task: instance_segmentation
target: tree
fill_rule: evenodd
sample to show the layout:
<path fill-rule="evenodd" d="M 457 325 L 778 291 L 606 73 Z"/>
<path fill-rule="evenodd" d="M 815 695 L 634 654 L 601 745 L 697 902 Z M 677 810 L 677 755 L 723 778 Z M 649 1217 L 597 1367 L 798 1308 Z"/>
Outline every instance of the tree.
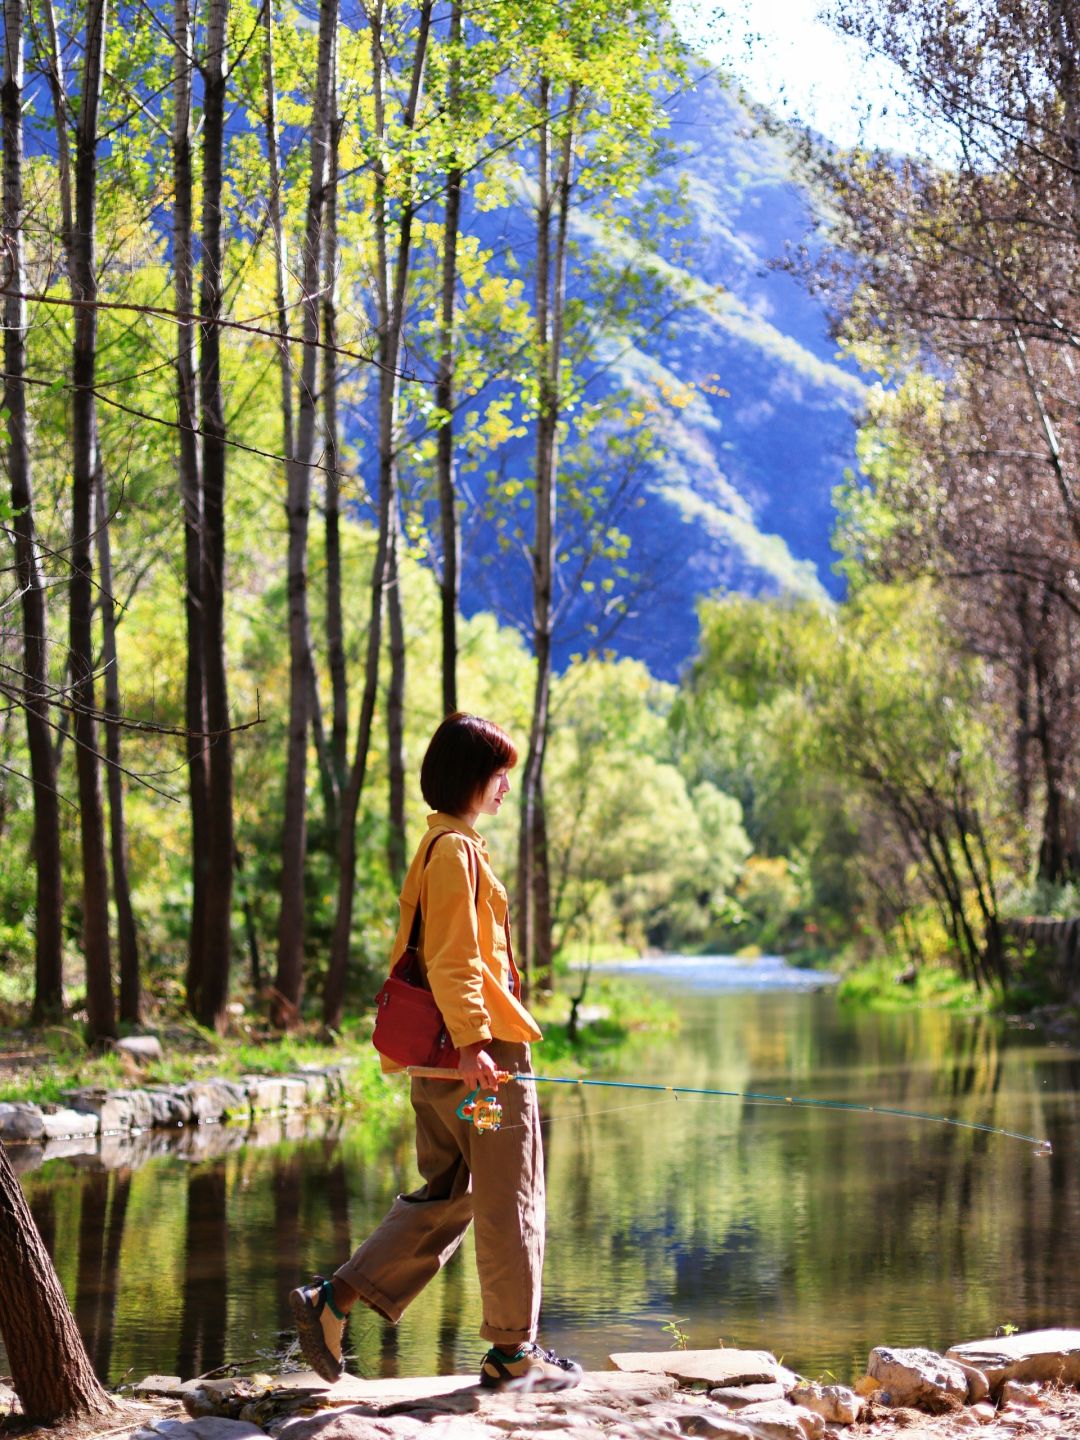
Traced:
<path fill-rule="evenodd" d="M 176 397 L 178 465 L 184 536 L 185 692 L 192 898 L 188 935 L 186 985 L 189 1007 L 197 1014 L 208 965 L 206 910 L 209 858 L 209 760 L 207 740 L 205 636 L 202 601 L 203 577 L 203 495 L 201 448 L 199 443 L 195 332 L 194 315 L 194 192 L 191 79 L 195 68 L 194 40 L 187 0 L 175 0 L 173 47 L 173 256 L 175 305 L 179 318 L 176 328 Z"/>
<path fill-rule="evenodd" d="M 72 522 L 69 634 L 81 835 L 83 927 L 86 969 L 88 1025 L 96 1040 L 115 1035 L 115 1009 L 112 987 L 108 905 L 109 890 L 97 735 L 94 672 L 92 548 L 93 500 L 98 461 L 95 380 L 98 329 L 96 244 L 98 113 L 102 87 L 107 0 L 89 0 L 86 12 L 84 59 L 74 149 L 74 220 L 70 282 L 76 304 L 72 364 Z"/>
<path fill-rule="evenodd" d="M 47 608 L 35 526 L 28 410 L 26 399 L 26 287 L 23 228 L 23 10 L 21 0 L 11 0 L 5 5 L 3 89 L 0 95 L 3 129 L 3 239 L 7 277 L 4 305 L 4 411 L 7 418 L 9 472 L 18 587 L 21 595 L 25 708 L 33 790 L 36 903 L 34 1019 L 37 1023 L 59 1010 L 63 1002 L 62 945 L 62 880 L 59 805 L 49 706 L 50 695 Z"/>
<path fill-rule="evenodd" d="M 399 375 L 416 199 L 411 166 L 407 161 L 396 225 L 392 222 L 386 172 L 388 123 L 385 78 L 384 3 L 378 0 L 369 15 L 374 93 L 375 198 L 374 202 L 376 249 L 375 302 L 378 321 L 378 536 L 372 574 L 364 684 L 353 755 L 340 817 L 336 915 L 323 1001 L 323 1018 L 330 1029 L 340 1025 L 352 924 L 356 862 L 356 820 L 366 776 L 378 692 L 384 598 L 393 586 L 391 605 L 400 607 L 398 564 L 398 437 Z M 407 144 L 418 119 L 433 6 L 426 0 L 417 15 L 406 96 L 399 124 Z M 391 620 L 397 639 L 392 687 L 399 696 L 403 686 L 400 618 Z M 390 761 L 391 774 L 401 774 L 401 728 L 395 730 L 395 754 Z M 391 829 L 402 830 L 403 816 L 391 816 Z"/>
<path fill-rule="evenodd" d="M 109 1415 L 116 1407 L 95 1376 L 61 1286 L 19 1186 L 4 1146 L 0 1143 L 0 1251 L 5 1259 L 0 1271 L 0 1331 L 11 1369 L 13 1384 L 27 1418 L 47 1425 L 81 1415 Z"/>
<path fill-rule="evenodd" d="M 1022 0 L 957 7 L 934 0 L 844 0 L 834 8 L 838 25 L 899 66 L 950 156 L 944 164 L 863 152 L 815 157 L 814 168 L 833 191 L 836 248 L 814 267 L 834 299 L 845 336 L 894 383 L 921 369 L 942 384 L 926 414 L 894 408 L 886 423 L 922 476 L 934 478 L 930 504 L 925 486 L 891 475 L 880 499 L 898 517 L 887 545 L 872 544 L 876 575 L 936 574 L 953 597 L 953 616 L 973 648 L 993 662 L 1003 703 L 1014 716 L 1015 796 L 1025 811 L 1042 800 L 1038 866 L 1042 879 L 1060 885 L 1080 867 L 1080 826 L 1072 727 L 1078 704 L 1075 591 L 1080 530 L 1080 407 L 1073 360 L 1080 324 L 1071 276 L 1080 253 L 1080 189 L 1075 166 L 1080 113 L 1076 81 L 1080 11 L 1073 0 L 1057 0 L 1047 9 Z M 905 487 L 917 503 L 912 514 L 896 503 Z"/>
<path fill-rule="evenodd" d="M 303 981 L 304 935 L 304 880 L 307 828 L 306 772 L 309 722 L 315 686 L 308 613 L 307 551 L 312 461 L 317 434 L 317 391 L 320 326 L 320 282 L 323 254 L 323 221 L 330 168 L 331 129 L 335 122 L 334 65 L 338 11 L 336 0 L 323 0 L 320 8 L 318 62 L 311 123 L 311 153 L 308 200 L 302 254 L 303 348 L 300 370 L 299 411 L 294 454 L 290 402 L 284 409 L 286 423 L 290 677 L 289 724 L 277 969 L 272 1014 L 276 1024 L 285 1026 L 297 1013 Z M 283 400 L 292 383 L 285 340 L 281 339 Z M 284 303 L 279 269 L 277 281 L 279 322 L 284 335 Z M 280 224 L 275 229 L 276 265 L 281 266 Z M 268 132 L 272 132 L 272 113 L 268 106 Z"/>
<path fill-rule="evenodd" d="M 199 309 L 201 333 L 199 364 L 203 482 L 201 594 L 206 692 L 206 729 L 209 734 L 207 868 L 201 984 L 193 1005 L 197 1019 L 212 1029 L 224 1028 L 231 958 L 231 913 L 235 849 L 233 829 L 233 772 L 225 640 L 225 493 L 227 462 L 226 429 L 221 370 L 221 325 L 224 300 L 222 213 L 228 0 L 212 0 L 209 11 L 204 62 L 203 158 L 202 259 Z"/>

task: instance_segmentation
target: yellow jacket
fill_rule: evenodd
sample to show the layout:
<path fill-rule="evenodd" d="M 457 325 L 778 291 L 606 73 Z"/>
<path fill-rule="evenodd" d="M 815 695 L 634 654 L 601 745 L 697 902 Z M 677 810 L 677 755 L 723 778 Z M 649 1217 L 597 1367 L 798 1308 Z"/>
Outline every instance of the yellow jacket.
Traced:
<path fill-rule="evenodd" d="M 403 954 L 409 938 L 418 898 L 423 909 L 418 954 L 426 979 L 456 1048 L 491 1039 L 523 1042 L 541 1039 L 541 1031 L 518 998 L 520 983 L 507 941 L 508 905 L 506 891 L 492 872 L 483 836 L 456 817 L 441 812 L 427 816 L 428 829 L 405 878 L 400 897 L 401 917 L 393 951 L 394 961 Z M 429 860 L 424 864 L 429 847 L 442 831 Z M 383 1058 L 383 1069 L 401 1069 Z"/>

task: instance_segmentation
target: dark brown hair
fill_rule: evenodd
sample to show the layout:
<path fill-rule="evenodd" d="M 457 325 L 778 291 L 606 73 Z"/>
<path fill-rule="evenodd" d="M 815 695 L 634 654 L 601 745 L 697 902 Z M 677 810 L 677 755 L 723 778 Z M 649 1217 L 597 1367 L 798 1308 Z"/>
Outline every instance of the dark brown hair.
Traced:
<path fill-rule="evenodd" d="M 492 722 L 470 714 L 457 712 L 448 716 L 440 725 L 430 741 L 421 766 L 420 783 L 424 800 L 435 810 L 454 815 L 462 815 L 472 808 L 477 797 L 498 770 L 515 766 L 518 757 L 515 745 L 506 732 Z"/>

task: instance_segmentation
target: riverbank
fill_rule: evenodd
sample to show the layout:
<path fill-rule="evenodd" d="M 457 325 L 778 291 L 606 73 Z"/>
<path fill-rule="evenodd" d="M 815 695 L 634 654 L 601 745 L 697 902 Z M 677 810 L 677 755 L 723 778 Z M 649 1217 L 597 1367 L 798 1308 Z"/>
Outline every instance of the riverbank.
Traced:
<path fill-rule="evenodd" d="M 195 1120 L 224 1119 L 232 1110 L 243 1111 L 243 1098 L 230 1093 L 228 1086 L 251 1090 L 255 1081 L 301 1084 L 320 1074 L 349 1076 L 349 1086 L 330 1086 L 328 1097 L 314 1096 L 311 1103 L 322 1106 L 325 1098 L 347 1104 L 351 1095 L 363 1093 L 365 1113 L 396 1093 L 383 1075 L 370 1041 L 373 1020 L 370 1013 L 348 1021 L 340 1033 L 329 1038 L 314 1021 L 285 1034 L 270 1030 L 239 1005 L 228 1033 L 219 1036 L 180 1016 L 163 1014 L 139 1033 L 124 1036 L 103 1050 L 90 1050 L 74 1023 L 0 1028 L 0 1101 L 35 1106 L 46 1114 L 69 1108 L 72 1093 L 110 1093 L 144 1090 L 178 1096 L 192 1087 L 226 1086 L 210 1105 L 216 1114 L 196 1113 Z M 580 1007 L 572 1028 L 573 999 L 564 993 L 541 997 L 533 1008 L 544 1032 L 543 1053 L 547 1066 L 592 1068 L 621 1058 L 645 1037 L 672 1033 L 678 1026 L 672 1006 L 646 989 L 615 977 L 597 978 L 587 986 L 588 1007 Z M 251 1097 L 251 1111 L 304 1108 L 302 1103 L 264 1102 L 275 1093 L 269 1083 Z M 186 1123 L 180 1098 L 173 1119 L 142 1121 L 143 1125 Z"/>

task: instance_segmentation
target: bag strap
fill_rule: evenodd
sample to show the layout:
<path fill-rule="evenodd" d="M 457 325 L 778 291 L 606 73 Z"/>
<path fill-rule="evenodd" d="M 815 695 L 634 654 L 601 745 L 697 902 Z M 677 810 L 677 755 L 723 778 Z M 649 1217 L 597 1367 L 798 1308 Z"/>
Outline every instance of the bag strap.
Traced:
<path fill-rule="evenodd" d="M 408 939 L 405 949 L 405 954 L 415 956 L 417 951 L 422 920 L 421 902 L 419 894 Z M 449 834 L 456 834 L 461 832 L 449 830 L 442 830 L 437 833 L 428 846 L 424 858 L 422 870 L 426 869 L 433 850 L 440 839 Z M 479 894 L 479 862 L 471 842 L 469 848 L 472 862 L 476 863 L 476 872 L 474 886 L 474 905 L 478 906 Z M 421 874 L 421 889 L 423 876 Z"/>

